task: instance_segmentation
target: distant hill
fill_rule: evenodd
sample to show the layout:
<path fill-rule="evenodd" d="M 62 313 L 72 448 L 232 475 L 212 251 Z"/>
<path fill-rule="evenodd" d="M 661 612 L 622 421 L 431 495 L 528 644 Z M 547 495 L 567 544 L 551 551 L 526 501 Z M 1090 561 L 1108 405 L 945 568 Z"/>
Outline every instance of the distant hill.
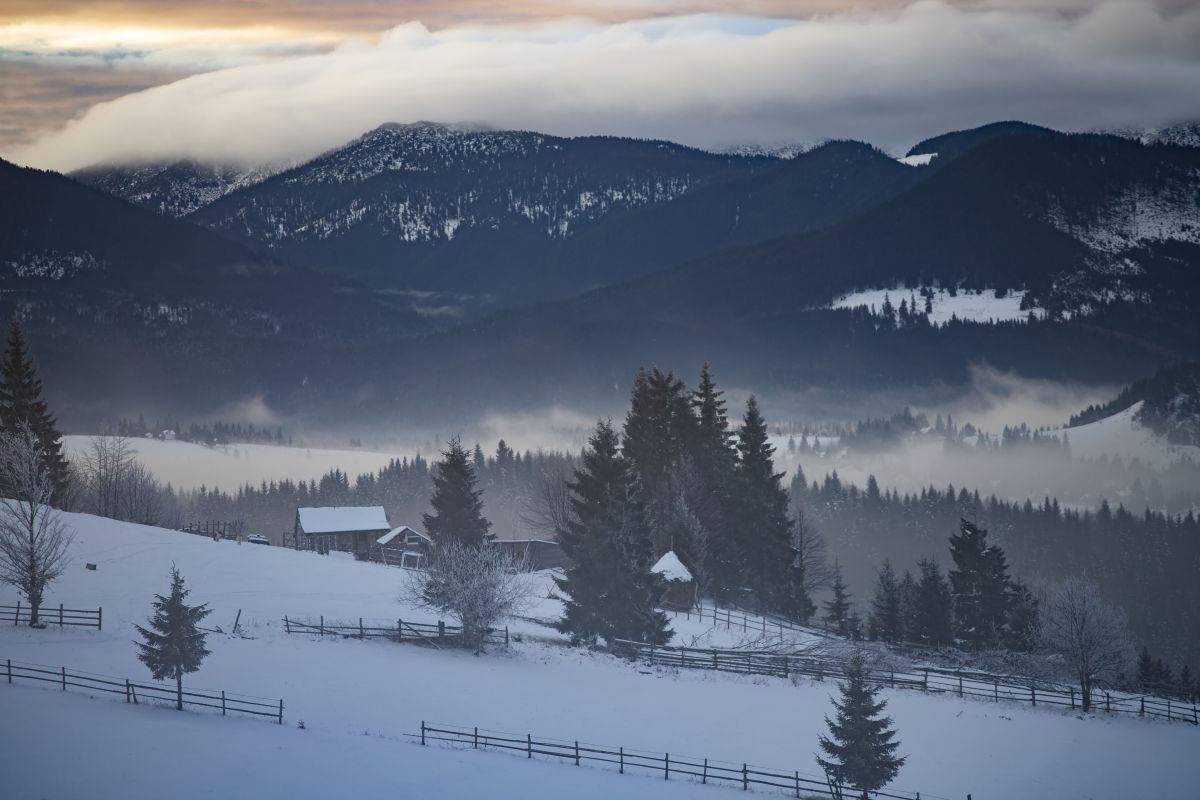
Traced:
<path fill-rule="evenodd" d="M 1102 420 L 1141 404 L 1132 418 L 1172 444 L 1200 446 L 1200 362 L 1192 361 L 1164 368 L 1124 389 L 1116 398 L 1105 404 L 1091 406 L 1069 419 L 1068 428 L 1074 428 Z"/>

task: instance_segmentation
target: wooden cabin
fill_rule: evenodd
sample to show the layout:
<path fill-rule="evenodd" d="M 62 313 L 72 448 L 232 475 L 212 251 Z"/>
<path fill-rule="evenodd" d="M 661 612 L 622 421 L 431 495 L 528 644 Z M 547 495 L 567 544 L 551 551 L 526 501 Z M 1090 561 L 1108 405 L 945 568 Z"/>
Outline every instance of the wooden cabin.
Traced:
<path fill-rule="evenodd" d="M 651 572 L 662 577 L 666 587 L 660 601 L 660 606 L 665 609 L 679 611 L 687 611 L 696 606 L 697 586 L 693 576 L 673 551 L 668 551 L 651 567 Z"/>
<path fill-rule="evenodd" d="M 364 560 L 370 559 L 372 547 L 381 535 L 389 533 L 392 529 L 383 506 L 361 507 L 303 507 L 297 509 L 294 531 L 294 539 L 297 549 L 308 549 L 323 553 L 336 552 L 352 553 L 357 558 Z"/>

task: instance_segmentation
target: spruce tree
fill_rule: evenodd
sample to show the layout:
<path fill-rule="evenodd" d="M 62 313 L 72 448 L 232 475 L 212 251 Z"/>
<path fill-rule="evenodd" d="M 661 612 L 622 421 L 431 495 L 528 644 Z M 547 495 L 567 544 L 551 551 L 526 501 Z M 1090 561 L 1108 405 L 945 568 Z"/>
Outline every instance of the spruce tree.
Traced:
<path fill-rule="evenodd" d="M 970 647 L 977 648 L 991 647 L 999 644 L 1008 620 L 1009 586 L 1005 556 L 1000 547 L 989 544 L 987 531 L 974 523 L 962 518 L 959 531 L 950 538 L 950 548 L 954 566 L 949 575 L 953 595 L 955 630 L 956 637 Z"/>
<path fill-rule="evenodd" d="M 817 756 L 817 761 L 835 785 L 852 787 L 860 791 L 862 800 L 869 800 L 870 793 L 885 787 L 896 775 L 906 759 L 895 755 L 899 745 L 890 718 L 880 716 L 886 705 L 886 701 L 876 700 L 877 688 L 870 685 L 863 655 L 856 653 L 846 665 L 845 680 L 840 686 L 841 698 L 833 701 L 836 719 L 825 718 L 831 735 L 819 737 L 819 745 L 826 757 Z"/>
<path fill-rule="evenodd" d="M 1032 591 L 1022 581 L 1014 580 L 1010 582 L 1009 591 L 1008 615 L 1005 633 L 1005 645 L 1008 649 L 1019 652 L 1030 652 L 1036 644 L 1038 619 L 1038 601 Z"/>
<path fill-rule="evenodd" d="M 691 452 L 699 486 L 698 499 L 693 510 L 708 533 L 704 570 L 708 584 L 707 588 L 716 599 L 725 600 L 731 598 L 742 584 L 741 571 L 735 539 L 729 533 L 731 523 L 732 495 L 737 456 L 729 429 L 726 407 L 722 392 L 717 389 L 710 367 L 706 362 L 701 371 L 699 384 L 692 398 L 696 427 Z"/>
<path fill-rule="evenodd" d="M 768 430 L 755 398 L 750 397 L 738 438 L 737 448 L 739 455 L 736 477 L 737 496 L 735 509 L 738 543 L 743 570 L 759 608 L 794 615 L 793 576 L 794 551 L 791 542 L 791 524 L 788 493 L 781 483 L 782 473 L 775 472 L 773 459 L 774 449 L 768 440 Z"/>
<path fill-rule="evenodd" d="M 932 647 L 944 647 L 953 643 L 953 603 L 949 584 L 943 576 L 936 562 L 929 560 L 922 560 L 919 564 L 921 576 L 916 585 L 915 599 L 912 626 L 907 638 L 913 642 Z"/>
<path fill-rule="evenodd" d="M 477 477 L 469 454 L 462 446 L 458 437 L 453 437 L 432 474 L 434 489 L 431 503 L 434 513 L 422 515 L 426 531 L 436 544 L 445 541 L 456 541 L 466 546 L 477 547 L 494 538 L 489 532 L 491 523 L 483 517 L 482 491 L 477 488 Z"/>
<path fill-rule="evenodd" d="M 11 325 L 3 360 L 0 364 L 0 432 L 17 433 L 22 423 L 27 424 L 36 436 L 41 446 L 43 470 L 50 476 L 55 488 L 55 499 L 60 499 L 66 489 L 69 478 L 66 460 L 62 453 L 61 434 L 58 430 L 55 418 L 44 401 L 42 384 L 31 357 L 19 322 L 14 318 Z"/>
<path fill-rule="evenodd" d="M 886 559 L 883 566 L 880 570 L 868 620 L 868 638 L 888 642 L 898 642 L 904 639 L 903 620 L 903 606 L 900 586 L 890 561 Z"/>
<path fill-rule="evenodd" d="M 1138 686 L 1144 689 L 1148 689 L 1152 688 L 1155 681 L 1155 663 L 1145 645 L 1138 658 L 1137 665 L 1137 676 Z"/>
<path fill-rule="evenodd" d="M 173 565 L 170 573 L 171 587 L 169 596 L 156 595 L 154 614 L 149 621 L 153 630 L 134 625 L 145 641 L 137 643 L 140 651 L 138 657 L 150 670 L 155 679 L 161 680 L 174 678 L 176 682 L 176 708 L 183 710 L 182 676 L 198 671 L 202 661 L 211 652 L 205 648 L 206 634 L 198 629 L 198 624 L 212 612 L 206 605 L 190 606 L 184 603 L 190 591 L 184 588 L 184 579 Z"/>
<path fill-rule="evenodd" d="M 832 597 L 823 604 L 825 612 L 824 619 L 829 629 L 842 636 L 850 637 L 850 614 L 852 605 L 846 585 L 843 580 L 840 565 L 835 564 L 833 572 Z"/>
<path fill-rule="evenodd" d="M 618 435 L 608 422 L 599 423 L 569 486 L 573 515 L 559 536 L 559 544 L 571 562 L 562 579 L 556 579 L 556 586 L 567 595 L 559 627 L 576 641 L 594 643 L 599 638 L 664 643 L 669 637 L 666 617 L 656 607 L 662 589 L 660 578 L 650 573 L 649 538 L 635 476 L 620 452 Z"/>

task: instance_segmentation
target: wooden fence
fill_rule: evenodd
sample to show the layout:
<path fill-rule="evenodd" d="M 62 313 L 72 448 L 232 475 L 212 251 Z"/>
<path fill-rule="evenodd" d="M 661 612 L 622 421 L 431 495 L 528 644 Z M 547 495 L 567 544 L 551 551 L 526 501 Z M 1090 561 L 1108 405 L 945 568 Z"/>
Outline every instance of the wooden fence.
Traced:
<path fill-rule="evenodd" d="M 295 633 L 337 636 L 362 639 L 379 638 L 438 647 L 446 645 L 459 646 L 462 642 L 462 629 L 439 621 L 435 624 L 410 622 L 397 619 L 395 623 L 358 619 L 357 624 L 335 621 L 326 622 L 325 617 L 321 616 L 314 623 L 311 617 L 303 621 L 285 616 L 285 631 L 290 634 Z M 502 629 L 491 629 L 484 642 L 508 645 L 510 641 L 508 627 Z"/>
<path fill-rule="evenodd" d="M 94 610 L 78 609 L 67 609 L 61 604 L 56 608 L 43 605 L 39 609 L 39 622 L 48 625 L 93 627 L 102 631 L 102 607 Z M 11 621 L 13 625 L 28 624 L 31 618 L 31 610 L 28 604 L 23 605 L 19 600 L 16 605 L 0 605 L 0 621 Z"/>
<path fill-rule="evenodd" d="M 422 720 L 419 736 L 420 744 L 424 746 L 432 742 L 445 742 L 453 746 L 510 751 L 531 759 L 536 755 L 556 759 L 579 766 L 589 763 L 621 773 L 636 772 L 660 775 L 665 779 L 686 779 L 705 784 L 732 786 L 745 790 L 762 787 L 796 797 L 841 799 L 855 795 L 851 791 L 832 782 L 829 778 L 799 771 L 757 767 L 746 762 L 737 763 L 582 742 L 555 739 L 442 724 L 428 724 Z M 933 795 L 897 790 L 871 792 L 871 797 L 890 800 L 944 800 Z"/>
<path fill-rule="evenodd" d="M 871 670 L 869 679 L 880 685 L 999 701 L 1004 700 L 1074 709 L 1082 709 L 1081 691 L 1076 687 L 1031 679 L 977 672 L 929 667 L 911 671 Z M 745 674 L 758 674 L 790 678 L 794 676 L 841 679 L 845 677 L 842 662 L 836 659 L 768 652 L 705 649 L 654 645 L 616 639 L 609 648 L 615 654 L 656 664 L 682 668 L 715 670 Z M 1092 696 L 1091 710 L 1127 714 L 1200 724 L 1200 709 L 1195 705 L 1155 696 L 1095 691 Z"/>
<path fill-rule="evenodd" d="M 702 622 L 711 620 L 714 625 L 723 625 L 726 629 L 739 630 L 749 633 L 759 633 L 764 636 L 773 634 L 783 638 L 786 631 L 824 637 L 829 636 L 826 632 L 810 626 L 803 626 L 779 617 L 761 615 L 697 603 L 692 609 L 672 612 L 676 617 L 682 616 L 688 619 L 695 617 Z"/>
<path fill-rule="evenodd" d="M 177 698 L 176 686 L 161 682 L 143 682 L 43 665 L 18 662 L 7 658 L 0 666 L 0 678 L 5 678 L 10 685 L 18 680 L 41 682 L 66 690 L 72 688 L 90 692 L 99 692 L 122 696 L 128 704 L 154 703 L 175 705 Z M 183 707 L 207 708 L 220 711 L 223 716 L 233 713 L 264 717 L 282 725 L 284 705 L 283 701 L 218 691 L 192 688 L 183 691 Z"/>

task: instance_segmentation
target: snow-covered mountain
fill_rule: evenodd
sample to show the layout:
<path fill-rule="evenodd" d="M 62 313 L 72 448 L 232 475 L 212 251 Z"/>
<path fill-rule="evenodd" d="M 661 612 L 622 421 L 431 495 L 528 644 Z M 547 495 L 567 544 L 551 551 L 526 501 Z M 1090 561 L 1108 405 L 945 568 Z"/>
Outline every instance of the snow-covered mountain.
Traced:
<path fill-rule="evenodd" d="M 251 167 L 207 164 L 189 160 L 135 165 L 96 166 L 75 172 L 72 176 L 81 182 L 166 216 L 183 217 L 233 191 L 257 183 L 278 172 L 279 168 L 266 165 Z"/>

